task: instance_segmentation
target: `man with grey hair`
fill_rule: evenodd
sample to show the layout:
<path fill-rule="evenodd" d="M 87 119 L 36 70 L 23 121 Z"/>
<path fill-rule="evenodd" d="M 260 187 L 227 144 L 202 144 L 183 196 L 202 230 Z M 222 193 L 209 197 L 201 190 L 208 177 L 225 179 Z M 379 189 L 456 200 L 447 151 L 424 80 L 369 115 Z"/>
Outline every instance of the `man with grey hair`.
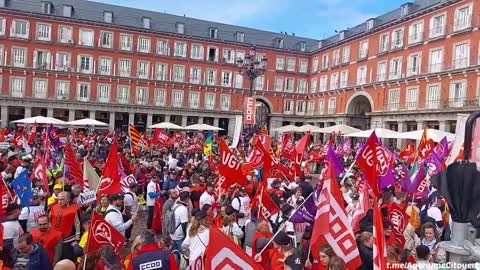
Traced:
<path fill-rule="evenodd" d="M 142 249 L 138 252 L 139 256 L 134 258 L 132 262 L 133 266 L 133 270 L 147 269 L 152 270 L 156 269 L 163 270 L 172 269 L 169 267 L 177 265 L 170 253 L 170 250 L 166 249 L 162 249 L 159 245 L 154 231 L 149 229 L 142 231 L 140 236 L 142 241 Z"/>

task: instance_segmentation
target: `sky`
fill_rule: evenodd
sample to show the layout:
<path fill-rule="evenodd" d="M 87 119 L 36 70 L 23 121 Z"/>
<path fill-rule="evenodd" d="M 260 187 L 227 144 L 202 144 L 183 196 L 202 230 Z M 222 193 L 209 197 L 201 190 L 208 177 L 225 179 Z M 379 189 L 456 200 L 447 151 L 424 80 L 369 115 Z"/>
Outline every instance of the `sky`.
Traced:
<path fill-rule="evenodd" d="M 340 31 L 357 25 L 371 18 L 388 12 L 399 7 L 408 0 L 283 0 L 178 0 L 174 1 L 170 0 L 92 0 L 94 1 L 167 13 L 229 24 L 237 25 L 275 32 L 285 32 L 299 36 L 319 40 L 334 35 L 336 31 Z"/>

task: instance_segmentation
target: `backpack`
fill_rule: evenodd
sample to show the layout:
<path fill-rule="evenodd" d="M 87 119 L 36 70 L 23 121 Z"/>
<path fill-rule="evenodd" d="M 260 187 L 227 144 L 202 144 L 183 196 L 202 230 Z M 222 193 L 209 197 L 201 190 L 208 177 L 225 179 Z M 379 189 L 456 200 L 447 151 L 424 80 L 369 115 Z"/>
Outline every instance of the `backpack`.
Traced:
<path fill-rule="evenodd" d="M 175 211 L 180 205 L 181 204 L 177 204 L 171 207 L 166 210 L 164 218 L 165 224 L 165 229 L 166 229 L 165 233 L 172 234 L 174 234 L 176 230 L 180 225 L 180 223 L 177 227 L 175 224 Z"/>

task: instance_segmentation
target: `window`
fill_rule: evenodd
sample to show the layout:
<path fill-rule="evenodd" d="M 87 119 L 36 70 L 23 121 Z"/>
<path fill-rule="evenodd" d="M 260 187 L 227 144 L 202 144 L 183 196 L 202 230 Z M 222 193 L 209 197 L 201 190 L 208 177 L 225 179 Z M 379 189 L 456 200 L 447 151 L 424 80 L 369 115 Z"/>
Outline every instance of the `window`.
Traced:
<path fill-rule="evenodd" d="M 277 57 L 276 60 L 276 70 L 284 70 L 285 60 L 285 58 L 281 57 Z"/>
<path fill-rule="evenodd" d="M 340 41 L 344 39 L 345 37 L 345 32 L 347 31 L 344 30 L 342 31 L 340 31 L 339 35 L 339 39 Z"/>
<path fill-rule="evenodd" d="M 4 51 L 4 47 L 2 46 L 0 46 L 0 66 L 6 65 L 4 57 L 5 53 Z"/>
<path fill-rule="evenodd" d="M 348 70 L 343 70 L 345 71 L 341 71 L 340 76 L 340 88 L 344 88 L 348 86 Z"/>
<path fill-rule="evenodd" d="M 390 90 L 389 95 L 389 101 L 388 99 L 389 105 L 389 110 L 394 111 L 399 109 L 400 101 L 400 90 L 396 89 L 398 90 Z"/>
<path fill-rule="evenodd" d="M 169 45 L 167 40 L 157 40 L 157 52 L 159 55 L 163 55 L 168 56 L 169 54 Z"/>
<path fill-rule="evenodd" d="M 420 74 L 421 60 L 421 56 L 418 54 L 413 55 L 409 56 L 408 60 L 407 75 L 407 76 L 418 75 Z"/>
<path fill-rule="evenodd" d="M 240 89 L 244 88 L 243 87 L 243 75 L 239 73 L 235 73 L 235 79 L 234 77 L 235 82 L 235 86 L 233 87 Z"/>
<path fill-rule="evenodd" d="M 132 51 L 133 45 L 133 36 L 124 34 L 120 34 L 120 50 L 127 51 Z"/>
<path fill-rule="evenodd" d="M 177 82 L 184 82 L 185 78 L 185 67 L 183 66 L 178 65 L 174 65 L 174 81 Z"/>
<path fill-rule="evenodd" d="M 275 87 L 274 85 L 275 91 L 283 91 L 283 86 L 284 78 L 282 77 L 275 77 Z"/>
<path fill-rule="evenodd" d="M 323 55 L 322 60 L 322 70 L 328 69 L 329 65 L 329 56 L 330 55 L 327 54 Z"/>
<path fill-rule="evenodd" d="M 407 89 L 407 93 L 406 102 L 407 102 L 406 107 L 408 110 L 413 110 L 418 108 L 418 97 L 419 91 L 418 93 L 418 88 L 409 88 L 411 89 Z"/>
<path fill-rule="evenodd" d="M 239 42 L 244 42 L 244 36 L 245 36 L 244 32 L 236 32 L 236 41 Z"/>
<path fill-rule="evenodd" d="M 191 56 L 190 54 L 191 59 L 199 60 L 203 60 L 203 45 L 193 44 L 191 48 Z"/>
<path fill-rule="evenodd" d="M 300 41 L 299 46 L 301 52 L 305 52 L 306 50 L 306 43 L 305 42 L 301 42 Z"/>
<path fill-rule="evenodd" d="M 72 27 L 63 26 L 59 26 L 58 41 L 60 43 L 64 43 L 66 44 L 73 43 L 73 31 Z"/>
<path fill-rule="evenodd" d="M 299 79 L 298 82 L 298 93 L 302 93 L 303 94 L 307 93 L 307 81 L 304 79 Z"/>
<path fill-rule="evenodd" d="M 288 92 L 293 92 L 294 88 L 294 84 L 295 82 L 293 78 L 287 78 L 286 80 L 286 84 L 285 91 Z"/>
<path fill-rule="evenodd" d="M 326 76 L 322 76 L 320 79 L 320 91 L 327 91 L 328 89 L 328 77 Z"/>
<path fill-rule="evenodd" d="M 217 48 L 209 47 L 208 48 L 208 58 L 207 60 L 211 62 L 218 62 L 218 50 Z"/>
<path fill-rule="evenodd" d="M 129 102 L 130 90 L 129 86 L 118 86 L 118 103 L 121 104 L 128 104 Z"/>
<path fill-rule="evenodd" d="M 80 72 L 90 74 L 93 72 L 93 57 L 90 56 L 80 55 L 78 57 L 79 68 L 78 66 L 78 72 Z"/>
<path fill-rule="evenodd" d="M 155 89 L 155 105 L 158 106 L 165 106 L 166 102 L 166 90 L 164 89 Z"/>
<path fill-rule="evenodd" d="M 320 115 L 321 113 L 321 115 L 325 113 L 325 100 L 319 100 L 319 104 L 318 111 Z"/>
<path fill-rule="evenodd" d="M 392 49 L 396 49 L 404 47 L 403 46 L 404 34 L 404 30 L 402 29 L 397 29 L 399 30 L 395 30 L 392 34 Z"/>
<path fill-rule="evenodd" d="M 100 75 L 111 75 L 112 73 L 112 59 L 110 58 L 105 57 L 101 57 L 99 63 L 100 61 L 100 70 L 99 70 Z"/>
<path fill-rule="evenodd" d="M 443 49 L 435 49 L 430 51 L 430 59 L 429 69 L 430 73 L 440 72 L 443 71 Z"/>
<path fill-rule="evenodd" d="M 284 45 L 284 40 L 280 38 L 276 39 L 276 47 L 282 49 L 283 49 Z"/>
<path fill-rule="evenodd" d="M 430 38 L 434 38 L 439 37 L 445 35 L 446 17 L 446 15 L 442 15 L 438 16 L 431 18 L 430 23 Z"/>
<path fill-rule="evenodd" d="M 231 87 L 232 81 L 232 73 L 229 71 L 223 71 L 222 74 L 222 86 L 227 87 Z"/>
<path fill-rule="evenodd" d="M 460 107 L 464 106 L 464 102 L 466 97 L 466 81 L 462 81 L 460 82 L 456 82 L 452 83 L 450 89 L 449 102 L 449 106 L 454 107 Z"/>
<path fill-rule="evenodd" d="M 0 36 L 5 36 L 6 32 L 6 19 L 4 18 L 0 18 Z"/>
<path fill-rule="evenodd" d="M 329 100 L 328 109 L 328 113 L 331 114 L 335 114 L 336 112 L 336 98 L 330 98 Z"/>
<path fill-rule="evenodd" d="M 11 95 L 12 97 L 23 98 L 25 95 L 25 78 L 20 78 L 14 77 L 10 79 L 10 85 Z"/>
<path fill-rule="evenodd" d="M 119 62 L 119 76 L 124 77 L 130 77 L 131 73 L 131 60 L 125 59 L 120 59 Z"/>
<path fill-rule="evenodd" d="M 144 61 L 138 61 L 137 68 L 137 74 L 138 78 L 143 79 L 149 79 L 150 77 L 150 62 Z"/>
<path fill-rule="evenodd" d="M 66 52 L 59 52 L 56 54 L 56 58 L 55 69 L 59 71 L 64 71 L 68 72 L 71 71 L 71 54 Z"/>
<path fill-rule="evenodd" d="M 374 25 L 374 19 L 371 19 L 367 20 L 367 31 L 373 29 Z"/>
<path fill-rule="evenodd" d="M 264 76 L 262 76 L 264 75 L 260 76 L 256 78 L 254 83 L 255 85 L 255 90 L 261 91 L 264 90 Z"/>
<path fill-rule="evenodd" d="M 36 98 L 42 99 L 46 99 L 48 94 L 48 81 L 44 79 L 34 79 L 33 82 L 33 97 Z"/>
<path fill-rule="evenodd" d="M 302 115 L 306 113 L 306 102 L 304 101 L 297 101 L 297 111 L 296 109 L 297 114 Z"/>
<path fill-rule="evenodd" d="M 110 102 L 110 90 L 111 86 L 107 84 L 99 84 L 98 87 L 98 101 L 101 102 L 106 103 Z"/>
<path fill-rule="evenodd" d="M 26 67 L 27 51 L 25 48 L 12 48 L 12 65 L 15 67 Z"/>
<path fill-rule="evenodd" d="M 89 101 L 90 93 L 90 84 L 86 83 L 78 83 L 77 88 L 77 97 L 78 101 L 82 101 L 85 102 Z"/>
<path fill-rule="evenodd" d="M 70 82 L 68 81 L 63 81 L 57 80 L 56 83 L 55 87 L 56 95 L 57 100 L 66 100 L 69 98 L 70 86 Z"/>
<path fill-rule="evenodd" d="M 289 114 L 291 114 L 293 111 L 293 107 L 294 101 L 292 100 L 285 100 L 284 103 L 284 113 Z"/>
<path fill-rule="evenodd" d="M 308 104 L 308 113 L 309 115 L 313 115 L 315 111 L 315 102 L 314 100 L 310 100 Z"/>
<path fill-rule="evenodd" d="M 43 69 L 50 69 L 50 52 L 41 50 L 36 50 L 35 52 L 34 50 L 33 66 L 34 68 Z"/>
<path fill-rule="evenodd" d="M 43 41 L 51 41 L 51 25 L 47 24 L 38 23 L 37 26 L 37 39 Z"/>
<path fill-rule="evenodd" d="M 409 44 L 413 44 L 418 43 L 423 41 L 423 22 L 413 23 L 409 28 Z"/>
<path fill-rule="evenodd" d="M 367 84 L 367 68 L 366 66 L 362 66 L 357 69 L 357 85 Z"/>
<path fill-rule="evenodd" d="M 206 93 L 205 96 L 205 109 L 212 110 L 216 109 L 215 108 L 215 106 L 216 94 L 212 93 Z"/>
<path fill-rule="evenodd" d="M 359 59 L 364 59 L 368 57 L 368 41 L 364 41 L 360 43 Z"/>
<path fill-rule="evenodd" d="M 317 78 L 313 78 L 311 81 L 310 93 L 311 92 L 313 94 L 317 92 L 318 83 L 318 79 Z"/>
<path fill-rule="evenodd" d="M 63 8 L 63 16 L 66 17 L 72 17 L 73 11 L 73 7 L 68 5 L 64 5 Z"/>
<path fill-rule="evenodd" d="M 166 64 L 161 63 L 157 63 L 156 66 L 156 79 L 162 81 L 167 81 L 168 71 L 168 65 Z"/>
<path fill-rule="evenodd" d="M 105 11 L 104 14 L 104 22 L 107 23 L 112 23 L 113 21 L 113 13 L 108 11 Z"/>
<path fill-rule="evenodd" d="M 221 110 L 224 111 L 228 111 L 230 110 L 231 96 L 229 95 L 221 95 Z"/>
<path fill-rule="evenodd" d="M 182 23 L 176 23 L 176 30 L 178 34 L 184 34 L 185 32 L 185 25 Z"/>
<path fill-rule="evenodd" d="M 139 86 L 136 90 L 136 104 L 139 105 L 146 105 L 148 100 L 148 88 L 140 87 Z"/>
<path fill-rule="evenodd" d="M 224 49 L 223 52 L 223 59 L 224 63 L 233 64 L 235 64 L 235 52 L 233 50 L 229 49 Z"/>
<path fill-rule="evenodd" d="M 387 52 L 389 49 L 389 34 L 387 33 L 380 36 L 380 44 L 379 51 L 380 53 Z"/>
<path fill-rule="evenodd" d="M 390 70 L 389 79 L 392 80 L 401 78 L 402 60 L 398 58 L 396 59 L 391 60 L 390 65 Z"/>
<path fill-rule="evenodd" d="M 350 59 L 349 61 L 350 57 L 350 47 L 344 47 L 343 50 L 343 63 L 346 64 L 344 63 L 349 63 Z"/>
<path fill-rule="evenodd" d="M 439 108 L 440 100 L 440 85 L 429 85 L 427 91 L 426 103 L 427 105 L 426 107 L 429 109 L 435 109 Z"/>
<path fill-rule="evenodd" d="M 287 58 L 287 66 L 286 70 L 290 72 L 295 72 L 295 68 L 296 62 L 295 58 Z"/>
<path fill-rule="evenodd" d="M 312 62 L 312 72 L 314 73 L 318 72 L 319 63 L 319 59 L 318 58 L 314 58 Z"/>
<path fill-rule="evenodd" d="M 150 53 L 151 43 L 151 39 L 149 38 L 143 37 L 139 37 L 138 44 L 138 52 L 145 53 Z"/>
<path fill-rule="evenodd" d="M 378 63 L 377 76 L 378 81 L 381 82 L 387 80 L 388 76 L 387 77 L 388 69 L 388 63 L 389 62 L 386 61 Z"/>
<path fill-rule="evenodd" d="M 11 37 L 26 39 L 29 38 L 29 23 L 28 21 L 18 20 L 13 20 L 12 22 L 11 33 Z"/>
<path fill-rule="evenodd" d="M 336 90 L 338 87 L 338 79 L 339 79 L 338 75 L 340 74 L 336 73 L 333 73 L 330 78 L 330 90 Z"/>
<path fill-rule="evenodd" d="M 340 50 L 335 50 L 333 53 L 333 66 L 337 66 L 340 65 Z"/>
<path fill-rule="evenodd" d="M 94 32 L 95 31 L 91 30 L 80 29 L 79 34 L 79 45 L 84 46 L 93 46 L 94 44 Z"/>
<path fill-rule="evenodd" d="M 456 44 L 455 47 L 454 57 L 454 61 L 453 65 L 455 69 L 459 69 L 464 68 L 469 66 L 469 43 L 463 43 L 461 44 Z"/>
<path fill-rule="evenodd" d="M 470 28 L 472 23 L 472 6 L 468 6 L 456 10 L 455 14 L 454 31 L 459 31 Z"/>
<path fill-rule="evenodd" d="M 190 92 L 189 103 L 189 107 L 192 108 L 197 109 L 199 108 L 200 98 L 200 93 L 198 92 Z"/>
<path fill-rule="evenodd" d="M 196 67 L 192 67 L 190 70 L 190 83 L 195 84 L 200 84 L 201 78 L 201 68 Z"/>
<path fill-rule="evenodd" d="M 147 17 L 143 17 L 142 20 L 142 22 L 143 28 L 148 29 L 152 28 L 151 27 L 151 19 Z"/>
<path fill-rule="evenodd" d="M 179 57 L 186 57 L 186 43 L 180 42 L 175 42 L 175 49 L 174 56 Z"/>
<path fill-rule="evenodd" d="M 216 74 L 217 73 L 216 70 L 212 70 L 211 69 L 207 70 L 207 85 L 214 86 L 215 86 L 217 81 Z"/>
<path fill-rule="evenodd" d="M 303 73 L 307 73 L 308 72 L 307 68 L 308 70 L 308 60 L 303 59 L 301 60 L 300 61 L 299 72 Z"/>
<path fill-rule="evenodd" d="M 218 29 L 216 28 L 209 28 L 209 37 L 213 39 L 217 39 L 218 37 Z"/>
<path fill-rule="evenodd" d="M 236 59 L 240 59 L 244 60 L 245 58 L 245 52 L 243 51 L 238 50 L 237 52 L 236 50 Z"/>
<path fill-rule="evenodd" d="M 109 49 L 113 48 L 113 33 L 111 32 L 106 32 L 102 31 L 101 34 L 100 42 L 99 46 L 103 48 L 109 48 Z"/>

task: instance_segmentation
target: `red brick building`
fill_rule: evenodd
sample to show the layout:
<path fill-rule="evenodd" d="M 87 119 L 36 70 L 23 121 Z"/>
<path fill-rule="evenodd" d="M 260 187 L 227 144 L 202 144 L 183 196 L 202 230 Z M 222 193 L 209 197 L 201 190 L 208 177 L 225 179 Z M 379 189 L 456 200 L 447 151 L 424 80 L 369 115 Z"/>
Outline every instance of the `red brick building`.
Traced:
<path fill-rule="evenodd" d="M 158 122 L 169 121 L 182 125 L 201 122 L 218 125 L 232 134 L 237 117 L 243 114 L 243 100 L 249 93 L 249 82 L 243 78 L 235 64 L 237 58 L 243 58 L 255 45 L 257 58 L 268 57 L 267 70 L 254 84 L 254 94 L 261 105 L 263 119 L 273 128 L 292 123 L 298 124 L 311 123 L 321 127 L 341 123 L 363 128 L 384 127 L 404 131 L 430 126 L 454 132 L 456 114 L 477 110 L 480 104 L 479 47 L 480 4 L 476 1 L 422 0 L 405 4 L 397 9 L 344 31 L 324 40 L 313 40 L 296 36 L 210 22 L 191 18 L 85 1 L 61 0 L 36 1 L 0 0 L 0 104 L 2 125 L 6 126 L 9 121 L 29 116 L 44 115 L 69 120 L 89 117 L 109 123 L 112 129 L 134 123 L 141 128 Z"/>

